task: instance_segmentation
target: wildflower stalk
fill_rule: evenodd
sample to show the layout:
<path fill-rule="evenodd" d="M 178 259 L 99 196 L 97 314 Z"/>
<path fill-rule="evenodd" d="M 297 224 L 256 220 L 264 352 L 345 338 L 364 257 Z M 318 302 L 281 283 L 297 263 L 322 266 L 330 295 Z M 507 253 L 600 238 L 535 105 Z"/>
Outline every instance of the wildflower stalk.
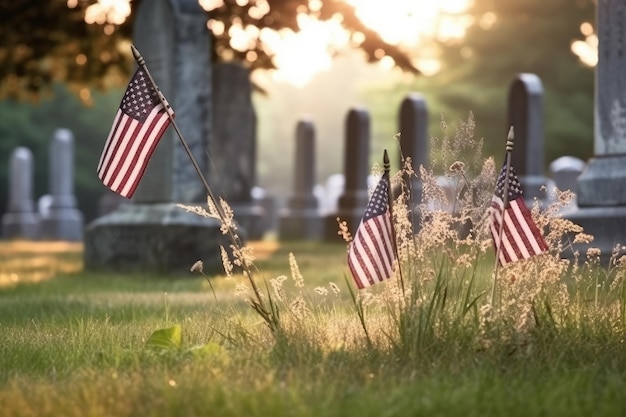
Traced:
<path fill-rule="evenodd" d="M 508 199 L 509 185 L 509 181 L 508 181 L 511 164 L 511 154 L 513 149 L 514 139 L 514 128 L 511 126 L 508 133 L 506 145 L 506 166 L 505 179 L 503 193 L 502 217 L 499 233 L 498 245 L 496 253 L 491 296 L 491 305 L 494 306 L 495 296 L 499 267 L 499 258 L 501 251 L 506 209 L 509 203 Z"/>
<path fill-rule="evenodd" d="M 171 112 L 168 110 L 168 116 L 183 147 L 210 198 L 213 202 L 221 222 L 226 228 L 227 234 L 236 250 L 240 251 L 242 247 L 241 241 L 233 231 L 232 225 L 225 214 L 222 208 L 211 189 L 180 130 Z M 261 297 L 260 292 L 253 278 L 252 271 L 248 263 L 243 259 L 241 264 L 253 290 L 255 298 L 251 300 L 252 307 L 260 314 L 267 323 L 272 331 L 276 330 L 278 325 L 274 315 L 269 312 Z M 169 105 L 162 94 L 147 67 L 145 60 L 134 45 L 130 45 L 134 57 L 138 64 L 146 73 L 154 89 L 157 91 L 159 99 L 165 108 L 169 110 Z"/>

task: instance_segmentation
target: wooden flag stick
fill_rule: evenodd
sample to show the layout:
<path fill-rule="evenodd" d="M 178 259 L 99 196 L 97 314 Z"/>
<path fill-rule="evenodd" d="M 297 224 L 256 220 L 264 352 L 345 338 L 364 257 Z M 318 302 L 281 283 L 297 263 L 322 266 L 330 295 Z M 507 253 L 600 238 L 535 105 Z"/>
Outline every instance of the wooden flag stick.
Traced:
<path fill-rule="evenodd" d="M 241 250 L 242 246 L 241 242 L 234 232 L 232 226 L 224 213 L 222 208 L 211 189 L 190 149 L 179 128 L 172 113 L 170 106 L 158 87 L 147 67 L 145 60 L 134 45 L 131 45 L 132 54 L 140 67 L 145 71 L 153 87 L 158 94 L 159 99 L 166 110 L 178 137 L 195 170 L 202 182 L 209 196 L 213 202 L 222 223 L 227 229 L 229 238 L 236 249 Z M 258 312 L 265 317 L 270 315 L 260 295 L 260 292 L 252 276 L 252 270 L 244 263 L 243 267 L 246 272 L 257 301 L 253 301 L 253 308 L 259 308 Z M 266 321 L 271 325 L 270 321 L 266 317 Z"/>
<path fill-rule="evenodd" d="M 505 179 L 503 191 L 503 203 L 500 228 L 499 231 L 498 246 L 496 251 L 496 255 L 493 278 L 491 296 L 491 305 L 493 308 L 494 304 L 499 267 L 499 258 L 501 251 L 506 209 L 509 203 L 509 198 L 508 194 L 509 188 L 509 177 L 511 165 L 511 155 L 514 143 L 514 128 L 511 126 L 508 133 L 506 145 L 506 162 Z"/>
<path fill-rule="evenodd" d="M 396 234 L 394 222 L 393 209 L 393 193 L 391 185 L 391 181 L 389 176 L 390 168 L 390 163 L 388 155 L 386 148 L 384 151 L 383 160 L 384 173 L 383 177 L 387 180 L 388 191 L 387 195 L 390 214 L 390 218 L 392 238 L 397 265 L 398 267 L 399 279 L 403 296 L 405 295 L 405 290 L 402 271 L 401 266 L 401 261 L 399 255 Z"/>
<path fill-rule="evenodd" d="M 194 168 L 202 182 L 207 192 L 211 197 L 215 203 L 216 206 L 219 206 L 216 201 L 210 188 L 198 164 L 191 151 L 178 126 L 172 113 L 170 106 L 158 87 L 147 67 L 145 60 L 134 45 L 131 45 L 132 54 L 140 67 L 145 71 L 154 89 L 157 91 L 159 99 L 167 112 L 171 123 L 175 130 L 184 149 L 191 161 Z M 221 217 L 221 212 L 219 208 L 218 209 Z"/>

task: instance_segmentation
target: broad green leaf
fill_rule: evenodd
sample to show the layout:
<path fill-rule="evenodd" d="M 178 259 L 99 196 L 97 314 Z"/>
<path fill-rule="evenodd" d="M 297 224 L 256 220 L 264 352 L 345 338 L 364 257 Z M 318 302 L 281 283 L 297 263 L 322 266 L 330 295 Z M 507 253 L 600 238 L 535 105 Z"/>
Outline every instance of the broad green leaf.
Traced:
<path fill-rule="evenodd" d="M 154 331 L 147 341 L 145 346 L 148 348 L 162 350 L 180 350 L 182 343 L 182 329 L 180 325 L 176 325 L 169 328 L 161 329 Z"/>

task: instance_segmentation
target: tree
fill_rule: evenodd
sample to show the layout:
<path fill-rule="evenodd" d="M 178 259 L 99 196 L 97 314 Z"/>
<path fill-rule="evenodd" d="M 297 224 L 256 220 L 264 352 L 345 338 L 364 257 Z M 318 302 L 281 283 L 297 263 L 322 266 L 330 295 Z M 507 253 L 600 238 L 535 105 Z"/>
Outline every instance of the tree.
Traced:
<path fill-rule="evenodd" d="M 99 0 L 49 0 L 42 2 L 27 0 L 0 0 L 0 100 L 0 148 L 5 156 L 0 162 L 0 183 L 7 184 L 8 157 L 14 146 L 28 146 L 35 155 L 35 198 L 41 196 L 47 189 L 47 154 L 49 141 L 54 128 L 63 127 L 71 129 L 76 137 L 76 191 L 80 206 L 88 220 L 97 214 L 97 197 L 102 189 L 93 171 L 120 97 L 132 71 L 134 60 L 128 47 L 132 40 L 134 19 L 141 0 L 127 2 L 128 10 L 104 10 Z M 360 22 L 353 8 L 340 1 L 278 0 L 243 0 L 208 1 L 198 0 L 208 10 L 207 21 L 221 22 L 222 30 L 213 34 L 212 53 L 216 61 L 230 59 L 245 61 L 252 69 L 273 67 L 271 52 L 260 38 L 247 48 L 233 48 L 229 35 L 232 25 L 253 26 L 259 29 L 288 29 L 298 31 L 297 15 L 304 13 L 321 20 L 333 19 L 340 15 L 344 27 L 359 39 L 358 45 L 372 62 L 386 55 L 394 59 L 397 66 L 413 73 L 418 73 L 400 49 L 383 41 L 379 35 Z M 7 189 L 0 186 L 0 215 L 6 207 Z M 80 102 L 67 94 L 67 88 L 76 93 L 88 108 L 81 108 Z M 20 103 L 17 99 L 37 100 L 37 106 Z M 113 96 L 98 92 L 114 89 Z"/>
<path fill-rule="evenodd" d="M 476 0 L 468 13 L 474 23 L 468 29 L 465 37 L 457 42 L 440 42 L 442 69 L 433 77 L 420 77 L 409 83 L 398 84 L 386 91 L 372 93 L 373 105 L 384 106 L 382 99 L 393 100 L 395 109 L 403 94 L 412 90 L 420 91 L 427 97 L 431 120 L 431 135 L 440 137 L 439 122 L 442 116 L 449 125 L 459 120 L 466 120 L 470 111 L 475 115 L 477 136 L 485 139 L 484 153 L 495 156 L 498 163 L 502 161 L 507 130 L 506 121 L 508 88 L 517 73 L 528 72 L 537 74 L 542 81 L 544 92 L 544 118 L 545 164 L 564 154 L 586 159 L 593 155 L 593 101 L 594 81 L 593 68 L 584 65 L 571 50 L 571 42 L 581 37 L 581 24 L 594 22 L 594 0 Z M 394 133 L 387 131 L 385 137 Z"/>
<path fill-rule="evenodd" d="M 49 0 L 41 3 L 28 0 L 0 0 L 0 64 L 0 97 L 37 97 L 55 82 L 64 82 L 75 90 L 94 87 L 101 89 L 123 85 L 129 76 L 134 62 L 128 48 L 120 49 L 119 45 L 126 45 L 131 41 L 134 17 L 141 0 L 129 2 L 128 16 L 103 9 L 93 9 L 100 5 L 97 0 Z M 328 0 L 314 2 L 307 0 L 225 0 L 213 2 L 199 1 L 205 7 L 211 7 L 207 18 L 222 23 L 224 30 L 214 37 L 213 52 L 216 59 L 228 58 L 248 62 L 252 68 L 273 68 L 270 52 L 260 39 L 248 48 L 236 49 L 230 44 L 229 29 L 236 24 L 279 30 L 285 28 L 298 31 L 297 17 L 299 13 L 309 14 L 326 21 L 337 15 L 341 16 L 343 26 L 351 32 L 362 34 L 359 46 L 372 62 L 382 58 L 381 51 L 395 60 L 396 65 L 408 71 L 417 72 L 406 55 L 397 47 L 384 42 L 378 34 L 361 23 L 352 7 L 340 1 Z M 206 6 L 212 2 L 220 7 Z"/>
<path fill-rule="evenodd" d="M 468 89 L 468 84 L 475 84 L 474 93 L 468 96 L 469 105 L 474 104 L 478 124 L 486 124 L 484 132 L 489 135 L 488 150 L 498 156 L 504 153 L 503 146 L 508 126 L 495 120 L 506 120 L 506 102 L 509 85 L 516 74 L 524 72 L 535 73 L 541 78 L 544 89 L 544 114 L 546 163 L 565 154 L 586 158 L 592 156 L 593 124 L 593 91 L 594 86 L 593 69 L 583 65 L 570 49 L 572 41 L 581 37 L 580 27 L 582 23 L 593 22 L 595 9 L 593 0 L 524 0 L 481 0 L 476 2 L 472 12 L 477 23 L 468 32 L 463 45 L 456 45 L 446 50 L 447 65 L 453 75 L 454 82 Z M 453 104 L 457 99 L 452 89 L 444 101 Z"/>

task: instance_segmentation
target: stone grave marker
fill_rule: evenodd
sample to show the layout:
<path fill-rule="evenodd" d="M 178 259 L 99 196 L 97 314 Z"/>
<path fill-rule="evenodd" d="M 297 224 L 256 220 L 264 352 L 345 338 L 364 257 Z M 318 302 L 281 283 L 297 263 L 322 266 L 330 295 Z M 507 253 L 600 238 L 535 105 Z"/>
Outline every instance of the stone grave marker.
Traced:
<path fill-rule="evenodd" d="M 67 129 L 57 129 L 53 135 L 49 150 L 49 182 L 50 204 L 48 214 L 41 219 L 40 237 L 45 240 L 81 241 L 83 237 L 83 216 L 77 207 L 77 202 L 74 193 L 74 138 L 72 132 Z"/>
<path fill-rule="evenodd" d="M 561 191 L 569 190 L 576 194 L 578 190 L 578 178 L 584 170 L 586 165 L 584 161 L 578 158 L 571 156 L 563 156 L 554 160 L 550 165 L 551 176 L 554 182 L 554 185 Z"/>
<path fill-rule="evenodd" d="M 326 215 L 337 212 L 339 197 L 343 194 L 345 183 L 345 179 L 344 175 L 340 173 L 329 175 L 324 184 L 324 190 L 323 197 L 321 201 L 322 212 Z"/>
<path fill-rule="evenodd" d="M 427 135 L 428 129 L 428 113 L 426 99 L 419 93 L 414 92 L 405 97 L 401 103 L 399 115 L 400 146 L 403 156 L 411 158 L 413 170 L 418 174 L 420 165 L 428 168 L 429 164 L 430 146 L 429 140 Z M 422 193 L 422 184 L 416 177 L 412 177 L 410 186 L 411 198 L 415 205 L 420 204 Z M 398 164 L 402 164 L 401 157 Z"/>
<path fill-rule="evenodd" d="M 525 199 L 530 202 L 536 198 L 540 200 L 546 200 L 547 192 L 541 188 L 547 185 L 548 179 L 543 175 L 544 153 L 543 122 L 543 87 L 541 81 L 537 75 L 529 73 L 520 73 L 513 81 L 510 86 L 508 100 L 508 123 L 506 129 L 507 133 L 510 126 L 514 127 L 515 143 L 511 158 L 511 162 L 517 173 L 523 189 Z"/>
<path fill-rule="evenodd" d="M 353 108 L 347 113 L 345 129 L 344 166 L 344 176 L 345 180 L 343 194 L 339 197 L 337 211 L 328 215 L 326 221 L 324 239 L 330 241 L 337 241 L 341 239 L 338 233 L 337 217 L 346 222 L 351 233 L 355 233 L 366 208 L 369 197 L 368 192 L 368 177 L 370 170 L 369 154 L 370 150 L 370 118 L 368 112 L 361 108 Z"/>
<path fill-rule="evenodd" d="M 2 217 L 2 237 L 10 239 L 26 239 L 33 240 L 38 238 L 39 232 L 39 217 L 35 210 L 35 205 L 33 193 L 33 177 L 34 171 L 32 151 L 25 147 L 18 147 L 13 150 L 10 157 L 9 168 L 9 197 L 7 210 Z"/>
<path fill-rule="evenodd" d="M 601 250 L 603 262 L 608 260 L 615 245 L 626 245 L 626 70 L 626 2 L 619 0 L 603 0 L 597 2 L 596 11 L 597 33 L 599 38 L 598 53 L 598 61 L 595 72 L 596 82 L 594 149 L 594 157 L 589 160 L 586 168 L 578 178 L 577 209 L 565 216 L 583 227 L 587 233 L 594 235 L 592 246 Z M 586 250 L 586 245 L 576 246 L 583 254 Z M 625 252 L 620 249 L 620 255 Z"/>
<path fill-rule="evenodd" d="M 205 205 L 207 194 L 174 130 L 171 126 L 161 140 L 130 204 L 122 204 L 113 212 L 92 222 L 87 228 L 85 238 L 85 269 L 97 269 L 131 271 L 152 271 L 160 273 L 189 273 L 189 269 L 197 260 L 202 260 L 206 272 L 222 270 L 220 246 L 229 247 L 231 241 L 219 231 L 220 221 L 188 213 L 176 204 Z M 175 112 L 177 123 L 201 170 L 207 172 L 207 153 L 211 131 L 212 103 L 211 37 L 207 27 L 208 16 L 196 0 L 154 0 L 139 4 L 134 25 L 134 44 L 145 59 L 148 69 Z M 245 231 L 240 231 L 240 238 L 245 241 Z"/>
<path fill-rule="evenodd" d="M 209 150 L 208 179 L 214 193 L 223 197 L 233 208 L 237 222 L 245 228 L 250 239 L 260 239 L 266 233 L 269 220 L 262 203 L 253 198 L 252 190 L 256 183 L 256 145 L 257 117 L 252 101 L 252 86 L 249 69 L 237 62 L 217 63 L 213 70 L 213 127 Z"/>
<path fill-rule="evenodd" d="M 408 201 L 412 208 L 410 220 L 414 231 L 418 232 L 421 222 L 421 215 L 419 206 L 421 202 L 422 198 L 423 185 L 419 178 L 419 166 L 429 167 L 430 146 L 429 139 L 427 135 L 428 129 L 428 112 L 425 98 L 419 93 L 414 92 L 405 97 L 401 103 L 399 116 L 400 145 L 403 156 L 411 158 L 411 166 L 418 176 L 413 176 L 410 178 L 404 178 L 404 182 L 409 192 Z M 392 190 L 395 199 L 401 191 L 398 186 Z M 402 164 L 402 156 L 400 155 L 398 164 Z"/>
<path fill-rule="evenodd" d="M 283 239 L 311 239 L 316 240 L 322 238 L 323 222 L 319 210 L 318 201 L 314 194 L 315 176 L 316 178 L 315 167 L 316 162 L 315 155 L 315 131 L 313 122 L 309 120 L 302 120 L 297 123 L 296 134 L 296 145 L 294 169 L 294 184 L 293 195 L 289 200 L 286 208 L 281 214 L 280 220 L 279 237 Z"/>

